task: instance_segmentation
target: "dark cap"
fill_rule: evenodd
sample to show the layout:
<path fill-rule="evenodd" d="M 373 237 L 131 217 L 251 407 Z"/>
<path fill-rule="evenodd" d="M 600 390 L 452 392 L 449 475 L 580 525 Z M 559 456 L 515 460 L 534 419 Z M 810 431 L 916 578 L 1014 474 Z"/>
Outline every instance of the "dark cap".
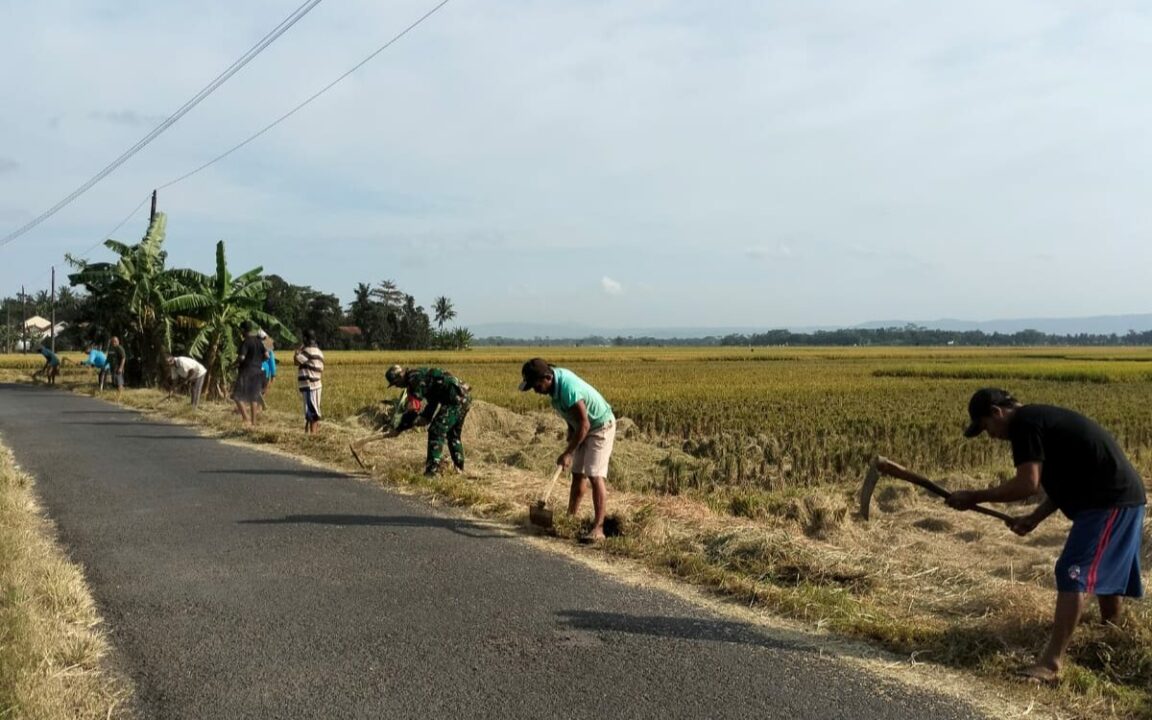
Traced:
<path fill-rule="evenodd" d="M 964 433 L 964 437 L 973 438 L 984 432 L 980 422 L 983 418 L 991 416 L 993 407 L 1009 407 L 1019 404 L 1016 400 L 1008 391 L 997 388 L 982 388 L 974 393 L 970 399 L 968 406 L 968 411 L 970 418 L 970 422 Z"/>
<path fill-rule="evenodd" d="M 539 378 L 553 375 L 552 366 L 541 358 L 534 358 L 524 363 L 522 367 L 522 381 L 519 386 L 519 391 L 526 391 L 532 388 L 532 387 Z"/>

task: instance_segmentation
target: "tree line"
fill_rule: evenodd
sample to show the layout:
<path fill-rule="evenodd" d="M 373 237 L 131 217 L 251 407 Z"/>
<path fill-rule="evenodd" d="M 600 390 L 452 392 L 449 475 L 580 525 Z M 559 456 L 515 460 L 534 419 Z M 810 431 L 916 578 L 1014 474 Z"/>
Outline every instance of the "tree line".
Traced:
<path fill-rule="evenodd" d="M 468 349 L 473 339 L 467 328 L 445 327 L 457 315 L 452 302 L 445 295 L 435 299 L 432 317 L 390 279 L 373 286 L 360 283 L 346 312 L 335 295 L 291 283 L 276 275 L 264 275 L 262 266 L 234 275 L 228 265 L 223 240 L 215 245 L 215 270 L 209 274 L 186 268 L 169 268 L 164 247 L 167 220 L 164 213 L 154 214 L 141 241 L 131 245 L 108 239 L 103 245 L 114 254 L 112 260 L 96 262 L 65 256 L 74 271 L 68 276 L 71 287 L 60 288 L 54 301 L 56 321 L 68 325 L 55 339 L 58 350 L 81 350 L 93 345 L 106 346 L 111 336 L 119 336 L 130 358 L 126 371 L 131 381 L 153 385 L 166 375 L 165 353 L 184 354 L 199 358 L 210 373 L 205 386 L 220 393 L 228 381 L 240 340 L 239 325 L 246 320 L 265 330 L 279 347 L 292 347 L 307 329 L 315 332 L 322 347 L 341 349 Z M 4 298 L 0 310 L 5 320 L 2 341 L 9 350 L 23 335 L 22 320 L 36 314 L 49 319 L 54 305 L 48 291 L 38 292 Z"/>
<path fill-rule="evenodd" d="M 476 346 L 555 346 L 708 347 L 744 346 L 749 347 L 794 346 L 979 346 L 988 347 L 1013 346 L 1152 346 L 1152 330 L 1143 332 L 1131 331 L 1125 334 L 1049 334 L 1034 330 L 1024 330 L 1014 333 L 934 330 L 920 326 L 883 328 L 826 330 L 804 333 L 781 329 L 749 334 L 730 334 L 719 336 L 668 338 L 645 336 L 592 336 L 568 338 L 537 337 L 530 339 L 503 337 L 485 337 L 474 340 Z"/>

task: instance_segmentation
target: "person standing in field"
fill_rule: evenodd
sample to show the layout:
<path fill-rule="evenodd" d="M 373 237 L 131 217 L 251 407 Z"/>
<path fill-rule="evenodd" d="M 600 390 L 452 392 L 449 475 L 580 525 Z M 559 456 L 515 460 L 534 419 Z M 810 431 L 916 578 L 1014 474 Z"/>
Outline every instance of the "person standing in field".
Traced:
<path fill-rule="evenodd" d="M 198 407 L 199 399 L 207 373 L 206 368 L 198 361 L 190 357 L 168 355 L 166 361 L 170 368 L 171 378 L 174 383 L 179 382 L 190 392 L 191 404 L 193 408 Z"/>
<path fill-rule="evenodd" d="M 98 373 L 98 389 L 102 391 L 104 386 L 108 363 L 106 354 L 94 344 L 89 347 L 87 358 L 80 362 L 81 366 L 89 366 L 97 369 Z"/>
<path fill-rule="evenodd" d="M 990 489 L 953 492 L 946 502 L 955 509 L 967 510 L 979 502 L 1018 502 L 1043 490 L 1047 497 L 1031 514 L 1016 518 L 1008 527 L 1023 537 L 1058 509 L 1073 522 L 1055 569 L 1057 595 L 1053 629 L 1046 647 L 1035 663 L 1019 671 L 1022 677 L 1049 684 L 1059 679 L 1067 648 L 1083 610 L 1085 595 L 1096 595 L 1103 622 L 1117 622 L 1122 612 L 1121 597 L 1140 598 L 1143 593 L 1139 560 L 1146 500 L 1145 484 L 1110 433 L 1088 417 L 1066 408 L 1038 404 L 1022 405 L 1005 390 L 985 387 L 971 397 L 968 407 L 970 421 L 964 436 L 971 438 L 987 432 L 990 437 L 1011 443 L 1016 477 Z"/>
<path fill-rule="evenodd" d="M 274 346 L 271 339 L 264 330 L 259 330 L 258 335 L 267 352 L 267 357 L 262 364 L 263 380 L 260 401 L 261 408 L 265 410 L 267 409 L 265 398 L 271 384 L 276 376 L 276 361 L 274 353 Z"/>
<path fill-rule="evenodd" d="M 110 345 L 107 354 L 106 370 L 105 375 L 110 375 L 116 388 L 116 401 L 119 402 L 124 384 L 124 370 L 127 357 L 126 353 L 117 336 L 113 336 L 110 341 Z"/>
<path fill-rule="evenodd" d="M 594 511 L 593 525 L 586 538 L 591 541 L 603 540 L 607 495 L 606 482 L 610 459 L 614 444 L 616 424 L 612 409 L 598 391 L 570 370 L 551 366 L 541 358 L 535 358 L 522 365 L 522 381 L 519 386 L 520 391 L 534 390 L 538 394 L 549 395 L 553 409 L 567 422 L 567 445 L 556 461 L 559 466 L 573 470 L 568 513 L 573 516 L 578 510 L 584 494 L 586 481 L 591 486 Z"/>
<path fill-rule="evenodd" d="M 41 347 L 39 353 L 45 358 L 45 364 L 38 370 L 32 374 L 33 380 L 37 379 L 43 373 L 48 385 L 54 385 L 59 371 L 60 359 L 46 341 Z"/>
<path fill-rule="evenodd" d="M 418 420 L 428 423 L 428 438 L 424 474 L 430 477 L 438 475 L 443 458 L 443 450 L 446 443 L 455 469 L 462 474 L 465 469 L 465 455 L 461 437 L 465 420 L 471 405 L 470 388 L 449 372 L 439 368 L 418 368 L 406 369 L 399 365 L 393 365 L 386 371 L 385 376 L 389 386 L 404 388 L 406 395 L 405 411 L 396 427 L 380 436 L 372 436 L 349 446 L 358 463 L 364 466 L 359 453 L 368 442 L 379 439 L 394 437 L 416 425 Z"/>
<path fill-rule="evenodd" d="M 324 370 L 324 354 L 317 345 L 316 335 L 311 329 L 303 333 L 303 342 L 294 355 L 294 361 L 297 368 L 298 387 L 303 400 L 306 434 L 314 434 L 322 417 L 321 406 L 322 377 Z"/>
<path fill-rule="evenodd" d="M 244 320 L 239 327 L 243 340 L 238 350 L 237 363 L 238 376 L 232 394 L 233 399 L 245 425 L 255 427 L 258 412 L 257 408 L 261 401 L 264 375 L 262 368 L 268 352 L 259 338 L 253 330 L 251 323 Z M 244 411 L 247 404 L 248 413 Z"/>

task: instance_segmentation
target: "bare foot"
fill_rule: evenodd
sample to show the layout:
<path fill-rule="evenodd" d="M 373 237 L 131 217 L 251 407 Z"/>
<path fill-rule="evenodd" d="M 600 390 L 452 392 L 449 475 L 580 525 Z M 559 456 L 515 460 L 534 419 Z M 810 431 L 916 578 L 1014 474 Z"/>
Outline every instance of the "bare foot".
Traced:
<path fill-rule="evenodd" d="M 594 530 L 580 538 L 580 542 L 584 544 L 597 544 L 603 542 L 606 537 L 602 530 Z"/>
<path fill-rule="evenodd" d="M 1044 665 L 1036 664 L 1021 669 L 1016 672 L 1016 676 L 1020 679 L 1029 682 L 1038 684 L 1053 685 L 1059 683 L 1059 671 Z"/>

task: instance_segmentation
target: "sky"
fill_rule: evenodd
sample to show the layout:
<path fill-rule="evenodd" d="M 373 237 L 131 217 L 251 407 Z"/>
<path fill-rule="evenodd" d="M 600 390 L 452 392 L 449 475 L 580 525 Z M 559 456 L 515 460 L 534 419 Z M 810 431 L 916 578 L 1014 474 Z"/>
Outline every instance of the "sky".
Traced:
<path fill-rule="evenodd" d="M 215 241 L 224 240 L 234 272 L 257 267 L 350 301 L 354 285 L 391 279 L 427 308 L 438 295 L 451 297 L 462 325 L 505 322 L 570 323 L 608 327 L 848 325 L 882 319 L 1060 317 L 1152 312 L 1145 286 L 1152 259 L 1152 203 L 1146 198 L 1152 166 L 1152 99 L 1145 76 L 1152 61 L 1152 7 L 1138 2 L 825 0 L 702 3 L 694 0 L 451 0 L 442 10 L 314 103 L 222 162 L 161 192 L 170 265 L 212 271 Z M 149 132 L 294 10 L 301 0 L 0 0 L 0 236 L 16 229 L 59 201 Z M 211 96 L 110 176 L 51 219 L 0 249 L 0 295 L 47 287 L 51 265 L 66 274 L 65 253 L 109 259 L 100 243 L 148 193 L 239 143 L 342 74 L 434 6 L 439 0 L 326 0 Z M 145 206 L 111 237 L 134 243 L 147 226 Z"/>

